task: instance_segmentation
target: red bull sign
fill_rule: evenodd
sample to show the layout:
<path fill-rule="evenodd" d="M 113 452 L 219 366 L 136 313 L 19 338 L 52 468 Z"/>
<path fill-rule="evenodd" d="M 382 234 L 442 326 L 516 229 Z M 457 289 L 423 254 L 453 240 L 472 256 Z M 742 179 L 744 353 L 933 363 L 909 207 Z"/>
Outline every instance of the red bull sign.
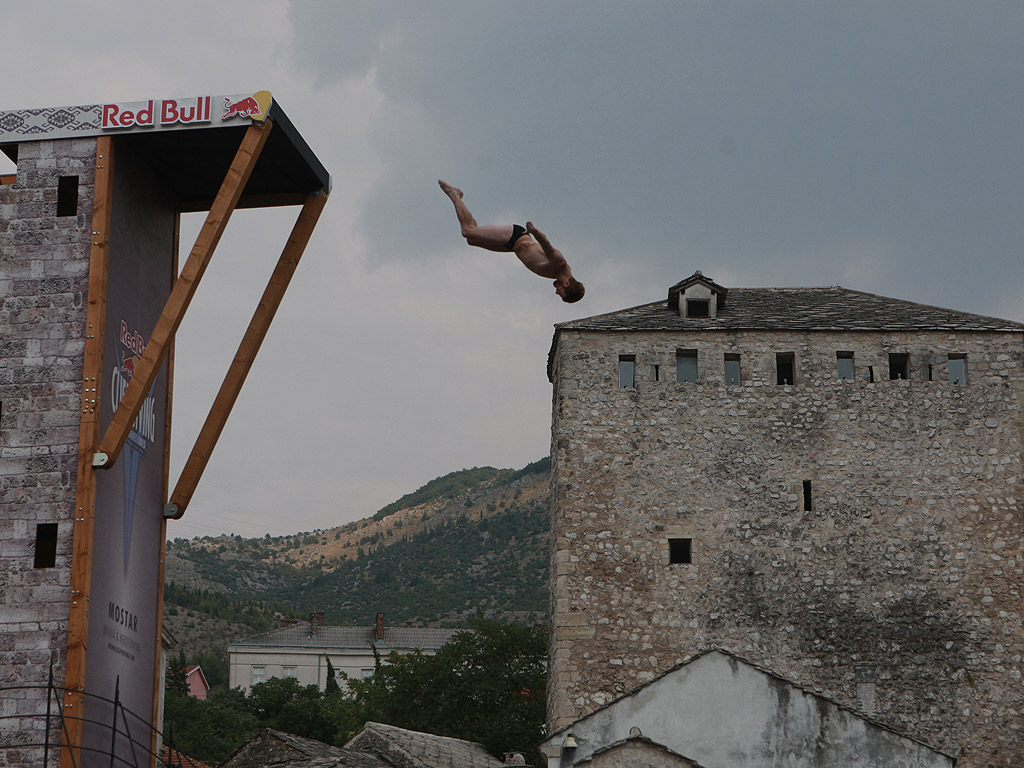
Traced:
<path fill-rule="evenodd" d="M 26 139 L 48 139 L 82 137 L 110 133 L 228 127 L 264 121 L 269 115 L 273 101 L 270 91 L 218 96 L 206 95 L 143 100 L 95 105 L 0 112 L 0 143 Z"/>
<path fill-rule="evenodd" d="M 104 130 L 117 128 L 136 127 L 152 127 L 155 123 L 164 126 L 179 123 L 185 124 L 196 123 L 209 123 L 211 119 L 211 97 L 206 96 L 188 100 L 169 99 L 160 101 L 150 100 L 141 106 L 116 104 L 104 104 L 102 110 L 102 126 Z"/>

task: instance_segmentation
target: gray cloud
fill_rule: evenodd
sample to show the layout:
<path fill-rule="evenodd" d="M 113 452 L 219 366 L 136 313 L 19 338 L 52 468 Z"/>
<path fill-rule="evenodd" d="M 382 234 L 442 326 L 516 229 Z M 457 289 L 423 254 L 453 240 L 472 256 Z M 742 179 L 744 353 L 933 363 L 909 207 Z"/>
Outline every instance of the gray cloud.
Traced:
<path fill-rule="evenodd" d="M 1023 72 L 1015 35 L 1023 11 L 1011 5 L 989 13 L 953 4 L 629 4 L 525 4 L 506 5 L 455 4 L 444 14 L 432 6 L 389 6 L 374 13 L 379 39 L 392 38 L 359 66 L 375 66 L 378 86 L 391 104 L 377 115 L 374 139 L 385 162 L 384 173 L 370 192 L 360 225 L 382 260 L 428 257 L 425 238 L 440 246 L 451 234 L 449 223 L 437 217 L 446 201 L 429 198 L 433 176 L 449 175 L 481 210 L 515 210 L 544 221 L 566 238 L 601 241 L 609 258 L 621 252 L 644 253 L 642 267 L 673 279 L 695 262 L 708 258 L 783 281 L 835 282 L 843 265 L 823 257 L 854 242 L 881 241 L 896 259 L 884 265 L 889 281 L 919 286 L 934 298 L 942 284 L 970 279 L 971 252 L 1010 265 L 1019 229 L 1021 152 L 1014 150 L 1023 109 L 1013 94 Z M 346 11 L 303 3 L 296 10 L 296 33 L 306 50 L 316 50 L 327 31 L 344 28 Z M 350 56 L 341 56 L 317 67 L 342 77 L 352 64 Z"/>
<path fill-rule="evenodd" d="M 43 4 L 21 4 L 4 15 L 7 54 L 38 65 L 8 84 L 7 108 L 137 99 L 151 95 L 271 89 L 335 178 L 333 196 L 187 516 L 173 536 L 229 530 L 255 534 L 322 527 L 366 515 L 438 474 L 471 465 L 521 466 L 547 451 L 550 391 L 543 371 L 553 323 L 660 299 L 669 285 L 699 269 L 728 285 L 843 285 L 933 304 L 1024 320 L 1022 168 L 1019 34 L 1024 5 L 939 2 L 778 3 L 630 2 L 403 3 L 372 0 L 262 0 L 217 4 L 182 0 L 157 41 L 136 31 L 156 23 L 139 4 L 108 0 L 55 15 Z M 267 211 L 233 221 L 210 272 L 179 337 L 174 460 L 180 463 L 259 294 L 284 233 Z M 511 258 L 469 249 L 461 242 L 450 204 L 435 186 L 439 176 L 461 186 L 480 221 L 534 220 L 550 234 L 589 289 L 583 304 L 566 306 Z M 90 82 L 70 80 L 67 50 Z"/>

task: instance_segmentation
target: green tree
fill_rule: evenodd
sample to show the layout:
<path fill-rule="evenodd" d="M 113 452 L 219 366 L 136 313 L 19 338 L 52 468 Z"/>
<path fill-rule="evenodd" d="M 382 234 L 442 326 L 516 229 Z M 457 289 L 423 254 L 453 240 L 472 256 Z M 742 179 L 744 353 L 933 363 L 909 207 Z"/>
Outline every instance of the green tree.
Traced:
<path fill-rule="evenodd" d="M 331 714 L 342 737 L 349 736 L 368 719 L 420 731 L 479 742 L 495 756 L 507 751 L 529 752 L 544 736 L 546 673 L 546 634 L 545 629 L 478 619 L 472 622 L 472 630 L 458 633 L 432 657 L 418 652 L 405 655 L 391 653 L 385 666 L 378 661 L 374 674 L 366 679 L 349 681 L 350 697 L 334 703 Z"/>
<path fill-rule="evenodd" d="M 180 651 L 177 659 L 168 664 L 167 672 L 165 682 L 165 688 L 169 691 L 175 691 L 185 695 L 189 694 L 189 686 L 186 673 L 187 663 L 184 651 Z"/>
<path fill-rule="evenodd" d="M 211 688 L 220 688 L 228 683 L 229 677 L 228 655 L 225 644 L 218 644 L 215 649 L 199 651 L 192 654 L 192 661 L 201 667 L 204 675 Z"/>
<path fill-rule="evenodd" d="M 248 701 L 260 727 L 267 727 L 332 744 L 335 730 L 334 723 L 324 714 L 323 695 L 316 684 L 303 686 L 294 678 L 272 678 L 251 688 Z"/>
<path fill-rule="evenodd" d="M 327 678 L 325 688 L 325 694 L 329 695 L 340 692 L 340 687 L 336 677 L 336 672 L 329 657 L 327 659 Z"/>
<path fill-rule="evenodd" d="M 176 690 L 168 690 L 165 698 L 163 730 L 166 740 L 183 753 L 210 765 L 221 762 L 237 747 L 255 735 L 258 727 L 242 689 L 220 691 L 213 694 L 206 700 L 200 700 Z"/>

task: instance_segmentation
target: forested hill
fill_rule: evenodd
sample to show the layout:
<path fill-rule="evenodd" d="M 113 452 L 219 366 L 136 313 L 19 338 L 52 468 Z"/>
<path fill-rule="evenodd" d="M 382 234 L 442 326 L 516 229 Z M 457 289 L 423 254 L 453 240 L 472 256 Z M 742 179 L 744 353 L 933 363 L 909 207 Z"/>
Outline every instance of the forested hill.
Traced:
<path fill-rule="evenodd" d="M 458 625 L 479 612 L 498 618 L 528 622 L 543 621 L 547 614 L 548 536 L 548 459 L 543 459 L 519 470 L 476 468 L 450 473 L 386 506 L 370 518 L 334 528 L 287 536 L 250 539 L 223 536 L 168 542 L 164 617 L 173 634 L 190 647 L 203 646 L 200 635 L 214 626 L 221 639 L 267 628 L 280 617 L 304 617 L 322 611 L 328 624 L 369 625 L 380 610 L 389 624 L 405 622 Z"/>

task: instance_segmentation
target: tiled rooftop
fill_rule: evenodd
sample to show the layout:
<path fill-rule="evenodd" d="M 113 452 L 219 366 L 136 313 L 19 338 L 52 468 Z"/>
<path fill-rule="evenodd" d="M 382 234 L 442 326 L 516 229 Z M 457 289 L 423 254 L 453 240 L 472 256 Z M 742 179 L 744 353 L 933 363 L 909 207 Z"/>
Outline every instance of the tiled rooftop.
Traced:
<path fill-rule="evenodd" d="M 935 307 L 834 286 L 814 288 L 728 288 L 725 301 L 714 318 L 687 318 L 669 309 L 667 301 L 662 300 L 610 313 L 557 324 L 556 331 L 567 330 L 683 330 L 688 329 L 765 330 L 915 331 L 936 330 L 1023 332 L 1024 324 L 1006 320 Z"/>
<path fill-rule="evenodd" d="M 257 735 L 237 749 L 222 765 L 228 768 L 336 768 L 343 766 L 350 768 L 394 768 L 394 764 L 370 752 L 354 749 L 338 747 L 311 739 L 271 729 L 263 728 Z"/>
<path fill-rule="evenodd" d="M 416 766 L 420 768 L 503 768 L 504 763 L 490 755 L 477 743 L 419 732 L 374 722 L 368 722 L 362 731 L 345 745 L 345 749 L 358 749 L 373 752 L 397 766 Z"/>
<path fill-rule="evenodd" d="M 383 627 L 383 638 L 377 640 L 374 627 L 355 627 L 321 626 L 314 632 L 311 624 L 304 622 L 247 638 L 231 644 L 232 647 L 293 647 L 316 648 L 350 648 L 369 649 L 372 644 L 384 652 L 394 649 L 409 650 L 416 648 L 427 650 L 437 650 L 461 630 L 431 627 Z"/>

